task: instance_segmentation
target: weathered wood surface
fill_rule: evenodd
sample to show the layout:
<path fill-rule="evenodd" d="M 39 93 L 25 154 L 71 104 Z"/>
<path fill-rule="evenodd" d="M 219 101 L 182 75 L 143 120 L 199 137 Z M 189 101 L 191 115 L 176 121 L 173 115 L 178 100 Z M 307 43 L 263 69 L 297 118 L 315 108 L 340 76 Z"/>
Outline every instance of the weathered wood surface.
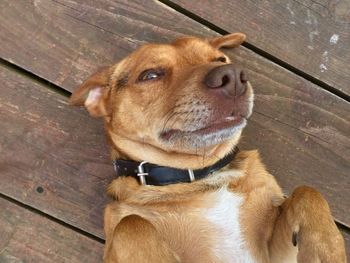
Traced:
<path fill-rule="evenodd" d="M 68 106 L 66 98 L 31 80 L 7 69 L 0 67 L 0 128 L 1 132 L 0 141 L 0 192 L 47 213 L 68 223 L 102 238 L 103 209 L 107 201 L 105 190 L 107 185 L 114 177 L 113 169 L 110 163 L 108 151 L 101 122 L 92 119 L 81 109 Z"/>
<path fill-rule="evenodd" d="M 62 263 L 66 262 L 73 263 L 96 263 L 102 261 L 103 248 L 103 244 L 93 240 L 46 218 L 37 214 L 31 212 L 6 200 L 0 198 L 0 263 L 7 263 L 33 262 L 48 263 Z"/>
<path fill-rule="evenodd" d="M 120 58 L 145 41 L 167 41 L 183 34 L 209 36 L 215 33 L 157 2 L 129 1 L 48 1 L 30 1 L 20 2 L 7 0 L 1 2 L 0 14 L 1 38 L 0 56 L 65 88 L 70 90 L 98 67 L 109 63 Z M 349 205 L 350 197 L 347 193 L 350 183 L 348 179 L 350 150 L 349 129 L 349 107 L 344 101 L 338 98 L 243 48 L 230 53 L 237 62 L 243 64 L 247 69 L 257 94 L 255 113 L 247 129 L 243 145 L 247 148 L 258 148 L 269 168 L 277 177 L 282 186 L 289 192 L 297 185 L 306 184 L 315 186 L 324 194 L 329 201 L 336 217 L 341 222 L 350 225 Z M 106 156 L 106 151 L 98 147 L 94 150 L 84 144 L 99 145 L 102 135 L 102 127 L 95 129 L 94 124 L 86 124 L 85 117 L 74 122 L 75 126 L 67 126 L 65 133 L 77 132 L 69 139 L 69 143 L 62 143 L 59 153 L 61 160 L 70 163 L 84 163 L 83 158 L 95 160 L 102 154 Z M 67 121 L 66 113 L 57 116 L 46 109 L 51 103 L 42 103 L 42 109 L 48 115 L 46 120 Z M 50 158 L 45 164 L 48 171 L 54 163 Z M 56 151 L 56 139 L 51 150 L 45 149 L 45 152 Z M 71 152 L 65 147 L 79 144 Z M 80 172 L 77 182 L 85 176 Z M 84 200 L 74 200 L 76 206 Z M 106 160 L 99 160 L 106 165 Z M 87 129 L 83 125 L 91 125 Z M 99 189 L 101 196 L 103 191 Z"/>
<path fill-rule="evenodd" d="M 349 95 L 350 91 L 350 5 L 350 1 L 324 0 L 308 0 L 248 1 L 235 0 L 231 1 L 219 0 L 190 1 L 184 0 L 169 0 L 175 3 L 210 22 L 229 32 L 241 31 L 248 35 L 248 42 L 276 57 Z"/>

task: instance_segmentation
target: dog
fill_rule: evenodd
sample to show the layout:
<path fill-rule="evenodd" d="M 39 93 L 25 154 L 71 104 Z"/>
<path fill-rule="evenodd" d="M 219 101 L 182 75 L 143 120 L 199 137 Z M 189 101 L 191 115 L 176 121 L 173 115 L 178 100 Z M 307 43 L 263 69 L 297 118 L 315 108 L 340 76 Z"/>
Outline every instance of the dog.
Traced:
<path fill-rule="evenodd" d="M 105 208 L 104 227 L 106 241 L 104 255 L 104 263 L 121 262 L 232 262 L 287 263 L 291 262 L 308 263 L 346 263 L 344 241 L 334 222 L 328 205 L 320 193 L 310 187 L 304 186 L 296 188 L 291 196 L 286 198 L 273 176 L 266 171 L 257 151 L 238 151 L 236 147 L 248 119 L 252 113 L 254 92 L 245 72 L 235 64 L 219 49 L 237 47 L 244 42 L 246 36 L 240 32 L 207 39 L 188 37 L 180 38 L 169 44 L 147 44 L 141 47 L 115 65 L 103 68 L 91 76 L 71 95 L 70 104 L 84 106 L 93 117 L 103 117 L 107 136 L 111 146 L 111 154 L 118 177 L 109 185 L 107 192 L 114 200 Z"/>

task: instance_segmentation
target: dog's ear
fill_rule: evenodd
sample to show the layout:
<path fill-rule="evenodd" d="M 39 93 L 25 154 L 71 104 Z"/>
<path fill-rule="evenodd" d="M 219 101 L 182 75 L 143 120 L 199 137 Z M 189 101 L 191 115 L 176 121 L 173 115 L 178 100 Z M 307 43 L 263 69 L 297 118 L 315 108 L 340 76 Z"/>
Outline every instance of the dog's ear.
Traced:
<path fill-rule="evenodd" d="M 111 67 L 104 67 L 93 74 L 78 87 L 73 93 L 70 98 L 69 103 L 76 106 L 82 106 L 84 105 L 89 112 L 91 116 L 96 117 L 108 116 L 109 114 L 108 104 L 107 102 L 110 89 L 109 85 L 109 81 L 111 73 Z"/>
<path fill-rule="evenodd" d="M 209 40 L 209 42 L 213 47 L 218 48 L 218 49 L 223 47 L 226 48 L 233 48 L 238 46 L 242 44 L 246 38 L 246 35 L 242 33 L 234 33 L 230 34 L 213 38 Z"/>

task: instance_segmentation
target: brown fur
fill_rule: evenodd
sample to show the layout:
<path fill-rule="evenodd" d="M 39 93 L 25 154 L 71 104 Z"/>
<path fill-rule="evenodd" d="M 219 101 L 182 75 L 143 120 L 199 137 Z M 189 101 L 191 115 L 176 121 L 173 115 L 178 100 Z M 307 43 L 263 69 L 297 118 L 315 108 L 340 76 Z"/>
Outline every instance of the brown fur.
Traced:
<path fill-rule="evenodd" d="M 204 179 L 188 183 L 161 186 L 142 186 L 133 178 L 118 178 L 109 185 L 108 194 L 115 200 L 106 207 L 104 221 L 106 240 L 104 262 L 222 262 L 227 252 L 230 257 L 226 262 L 248 262 L 249 256 L 256 262 L 274 263 L 283 262 L 299 262 L 303 263 L 322 262 L 346 262 L 343 239 L 332 219 L 328 204 L 317 191 L 308 187 L 298 187 L 287 200 L 273 177 L 267 172 L 256 151 L 239 153 L 231 164 Z M 71 97 L 72 104 L 85 106 L 92 116 L 104 118 L 107 135 L 110 141 L 113 159 L 121 158 L 149 162 L 179 168 L 196 169 L 210 165 L 222 158 L 237 144 L 241 134 L 241 129 L 236 131 L 229 137 L 218 131 L 217 137 L 211 137 L 206 141 L 194 135 L 200 129 L 217 123 L 230 113 L 248 118 L 251 112 L 253 92 L 249 82 L 246 91 L 242 96 L 229 99 L 216 90 L 208 90 L 203 85 L 203 78 L 212 69 L 230 61 L 218 48 L 224 47 L 231 48 L 241 45 L 245 38 L 243 34 L 238 33 L 206 40 L 190 37 L 179 39 L 168 45 L 147 44 L 117 64 L 100 70 L 83 83 Z M 245 256 L 220 249 L 226 241 L 220 234 L 220 222 L 212 222 L 206 213 L 224 204 L 228 209 L 237 205 L 219 197 L 226 193 L 243 202 L 239 207 L 238 222 L 231 222 L 239 224 L 239 232 L 243 239 Z M 149 69 L 158 74 L 155 79 L 143 81 L 144 72 Z M 178 133 L 183 136 L 169 135 L 169 131 Z"/>

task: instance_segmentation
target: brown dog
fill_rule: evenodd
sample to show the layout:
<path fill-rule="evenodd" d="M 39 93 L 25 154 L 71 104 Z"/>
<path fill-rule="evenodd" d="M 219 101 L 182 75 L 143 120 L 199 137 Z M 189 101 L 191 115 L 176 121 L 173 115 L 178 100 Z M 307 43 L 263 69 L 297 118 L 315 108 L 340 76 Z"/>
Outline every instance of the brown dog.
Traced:
<path fill-rule="evenodd" d="M 346 262 L 343 239 L 333 220 L 327 203 L 318 192 L 308 187 L 299 187 L 287 200 L 273 177 L 266 171 L 256 151 L 236 153 L 235 148 L 247 119 L 252 114 L 253 92 L 244 72 L 232 64 L 229 58 L 218 49 L 223 47 L 230 48 L 239 46 L 245 40 L 245 35 L 236 33 L 207 40 L 191 37 L 181 38 L 168 45 L 149 44 L 140 48 L 117 64 L 103 69 L 93 75 L 79 87 L 71 97 L 71 104 L 85 106 L 92 116 L 104 118 L 106 131 L 112 145 L 112 155 L 119 177 L 109 186 L 108 193 L 115 199 L 105 210 L 105 228 L 106 240 L 104 262 L 266 262 L 274 263 L 291 262 L 314 263 L 318 262 L 327 263 Z"/>

